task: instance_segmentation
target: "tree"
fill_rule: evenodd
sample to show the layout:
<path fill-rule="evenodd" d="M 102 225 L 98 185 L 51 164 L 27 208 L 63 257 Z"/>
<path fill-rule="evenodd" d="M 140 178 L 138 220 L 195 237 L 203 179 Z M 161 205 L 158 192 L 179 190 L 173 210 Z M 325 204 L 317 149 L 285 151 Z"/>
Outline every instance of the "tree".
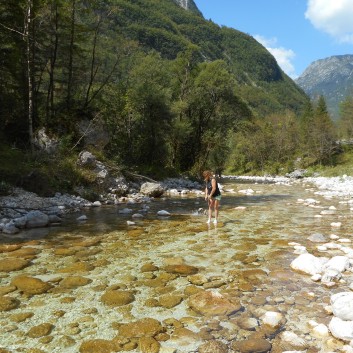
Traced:
<path fill-rule="evenodd" d="M 33 61 L 33 57 L 31 37 L 34 34 L 31 32 L 32 20 L 32 16 L 33 10 L 32 12 L 33 5 L 32 0 L 27 0 L 27 8 L 25 20 L 24 33 L 24 39 L 26 43 L 26 58 L 27 70 L 27 74 L 28 106 L 28 129 L 30 145 L 33 151 L 33 79 L 32 75 L 33 73 L 32 69 Z"/>
<path fill-rule="evenodd" d="M 128 165 L 135 165 L 150 166 L 153 168 L 166 166 L 169 157 L 167 153 L 167 139 L 171 124 L 170 97 L 171 96 L 169 87 L 170 77 L 170 71 L 167 65 L 167 61 L 163 60 L 156 52 L 143 57 L 141 53 L 126 58 L 127 64 L 131 65 L 128 76 L 125 81 L 115 87 L 119 90 L 119 97 L 114 103 L 116 110 L 111 106 L 111 112 L 114 111 L 114 119 L 108 118 L 110 127 L 114 128 L 112 137 L 111 154 L 118 153 L 122 161 Z M 111 97 L 114 91 L 110 91 Z"/>
<path fill-rule="evenodd" d="M 170 166 L 179 170 L 183 168 L 185 157 L 190 153 L 188 149 L 183 149 L 191 137 L 192 131 L 193 131 L 189 117 L 189 102 L 192 92 L 195 78 L 199 72 L 198 65 L 199 54 L 197 47 L 191 46 L 185 51 L 180 53 L 171 65 L 172 75 L 172 84 L 171 86 L 173 94 L 171 107 L 172 115 L 171 127 L 169 131 L 168 142 L 170 156 Z"/>
<path fill-rule="evenodd" d="M 340 108 L 339 131 L 342 138 L 348 139 L 352 139 L 353 137 L 353 96 L 347 96 L 343 102 L 341 102 L 340 107 Z"/>
<path fill-rule="evenodd" d="M 28 96 L 27 92 L 25 56 L 26 54 L 26 41 L 24 35 L 24 2 L 10 1 L 10 2 L 0 2 L 0 41 L 1 43 L 0 50 L 0 125 L 1 131 L 6 130 L 6 137 L 11 141 L 28 141 L 28 121 L 27 104 Z"/>
<path fill-rule="evenodd" d="M 33 11 L 33 0 L 24 0 L 15 5 L 11 2 L 10 7 L 13 13 L 7 8 L 0 8 L 2 11 L 0 26 L 1 24 L 1 30 L 7 33 L 2 36 L 4 40 L 4 49 L 1 50 L 1 57 L 6 59 L 1 63 L 7 65 L 3 68 L 11 69 L 11 76 L 5 75 L 5 79 L 13 82 L 12 89 L 18 88 L 23 94 L 23 110 L 27 118 L 27 140 L 33 148 L 33 115 L 34 99 L 33 94 L 34 90 L 33 75 L 34 39 L 33 20 L 34 16 Z M 17 66 L 12 63 L 8 60 L 10 57 L 9 53 L 12 49 L 17 54 L 17 58 L 21 64 Z M 6 95 L 6 87 L 9 82 L 4 81 L 2 89 Z"/>
<path fill-rule="evenodd" d="M 314 111 L 314 115 L 312 123 L 309 130 L 309 139 L 308 143 L 309 149 L 308 153 L 313 157 L 315 161 L 321 164 L 330 162 L 332 160 L 332 156 L 336 153 L 337 145 L 336 143 L 337 137 L 336 131 L 328 112 L 326 103 L 324 97 L 321 95 Z"/>
<path fill-rule="evenodd" d="M 188 114 L 193 131 L 188 146 L 188 154 L 189 168 L 192 167 L 197 174 L 208 165 L 210 153 L 211 151 L 219 148 L 224 149 L 223 144 L 219 145 L 216 141 L 220 141 L 219 136 L 227 136 L 229 131 L 235 131 L 239 122 L 250 117 L 251 113 L 245 104 L 237 96 L 234 91 L 236 85 L 223 60 L 218 60 L 208 63 L 203 63 L 199 65 L 199 71 L 195 79 L 189 101 Z"/>

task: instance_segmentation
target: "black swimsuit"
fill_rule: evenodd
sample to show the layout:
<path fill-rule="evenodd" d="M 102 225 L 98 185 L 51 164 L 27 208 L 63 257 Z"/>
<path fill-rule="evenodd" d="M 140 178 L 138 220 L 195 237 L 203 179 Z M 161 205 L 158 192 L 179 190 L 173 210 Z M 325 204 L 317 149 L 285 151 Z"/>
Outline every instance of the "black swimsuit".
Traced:
<path fill-rule="evenodd" d="M 212 191 L 212 179 L 216 179 L 214 178 L 211 179 L 211 180 L 206 183 L 207 191 L 207 195 L 211 195 L 210 194 Z M 218 185 L 217 180 L 216 182 L 216 190 L 212 196 L 212 197 L 216 197 L 221 195 Z"/>

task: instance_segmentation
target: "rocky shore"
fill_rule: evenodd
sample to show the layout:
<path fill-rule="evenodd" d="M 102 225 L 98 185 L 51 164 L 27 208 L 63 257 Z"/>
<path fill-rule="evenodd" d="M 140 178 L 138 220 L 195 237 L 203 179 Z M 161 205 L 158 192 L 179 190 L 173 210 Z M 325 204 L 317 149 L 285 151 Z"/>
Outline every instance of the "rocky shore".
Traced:
<path fill-rule="evenodd" d="M 57 193 L 52 197 L 40 197 L 37 195 L 19 188 L 14 188 L 10 196 L 0 196 L 0 233 L 9 234 L 9 235 L 18 233 L 21 229 L 30 228 L 44 227 L 57 224 L 62 222 L 62 217 L 67 213 L 78 212 L 85 208 L 98 207 L 115 204 L 115 205 L 143 201 L 147 202 L 152 198 L 158 198 L 164 195 L 185 195 L 191 193 L 198 194 L 203 192 L 199 183 L 184 179 L 169 178 L 160 183 L 148 182 L 130 185 L 125 181 L 120 181 L 120 190 L 112 190 L 104 195 L 100 196 L 99 200 L 91 202 L 79 196 Z"/>
<path fill-rule="evenodd" d="M 98 207 L 109 204 L 118 204 L 132 202 L 140 202 L 149 198 L 161 197 L 163 195 L 175 196 L 182 195 L 186 195 L 190 193 L 199 194 L 203 192 L 203 186 L 196 182 L 191 181 L 187 179 L 170 178 L 158 183 L 148 182 L 130 185 L 124 180 L 119 180 L 119 190 L 114 189 L 104 195 L 94 202 L 89 201 L 79 196 L 57 193 L 52 197 L 40 197 L 37 195 L 19 188 L 14 188 L 10 196 L 0 196 L 0 232 L 7 234 L 17 234 L 21 229 L 28 228 L 43 227 L 57 224 L 62 222 L 62 216 L 67 213 L 78 212 L 83 208 Z M 330 178 L 324 177 L 297 178 L 281 177 L 225 176 L 223 179 L 264 183 L 302 183 L 315 185 L 318 189 L 315 194 L 321 195 L 327 198 L 337 197 L 341 197 L 353 206 L 353 177 L 345 175 L 341 177 L 334 177 Z"/>

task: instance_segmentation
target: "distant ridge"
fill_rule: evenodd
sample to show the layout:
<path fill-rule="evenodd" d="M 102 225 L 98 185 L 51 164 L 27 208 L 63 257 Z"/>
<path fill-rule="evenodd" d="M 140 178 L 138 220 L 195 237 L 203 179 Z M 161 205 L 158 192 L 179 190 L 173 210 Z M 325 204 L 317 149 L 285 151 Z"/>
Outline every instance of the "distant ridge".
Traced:
<path fill-rule="evenodd" d="M 329 112 L 333 120 L 337 120 L 339 117 L 339 107 L 341 102 L 349 95 L 353 94 L 353 54 L 348 54 L 346 55 L 332 56 L 327 58 L 318 60 L 311 63 L 301 76 L 294 81 L 309 95 L 312 100 L 316 100 L 321 95 L 325 98 Z"/>

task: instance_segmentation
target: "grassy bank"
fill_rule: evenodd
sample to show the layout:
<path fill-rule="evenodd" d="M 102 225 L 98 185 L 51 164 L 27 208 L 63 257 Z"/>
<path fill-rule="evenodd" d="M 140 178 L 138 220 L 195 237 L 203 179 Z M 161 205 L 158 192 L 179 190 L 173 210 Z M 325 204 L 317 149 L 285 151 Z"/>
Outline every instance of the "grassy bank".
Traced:
<path fill-rule="evenodd" d="M 57 192 L 74 192 L 75 188 L 82 185 L 89 185 L 92 181 L 93 177 L 89 170 L 77 166 L 77 155 L 66 151 L 50 155 L 43 153 L 30 153 L 4 144 L 0 144 L 0 182 L 2 186 L 0 192 L 4 193 L 12 186 L 17 186 L 36 193 L 42 196 L 50 196 Z"/>

